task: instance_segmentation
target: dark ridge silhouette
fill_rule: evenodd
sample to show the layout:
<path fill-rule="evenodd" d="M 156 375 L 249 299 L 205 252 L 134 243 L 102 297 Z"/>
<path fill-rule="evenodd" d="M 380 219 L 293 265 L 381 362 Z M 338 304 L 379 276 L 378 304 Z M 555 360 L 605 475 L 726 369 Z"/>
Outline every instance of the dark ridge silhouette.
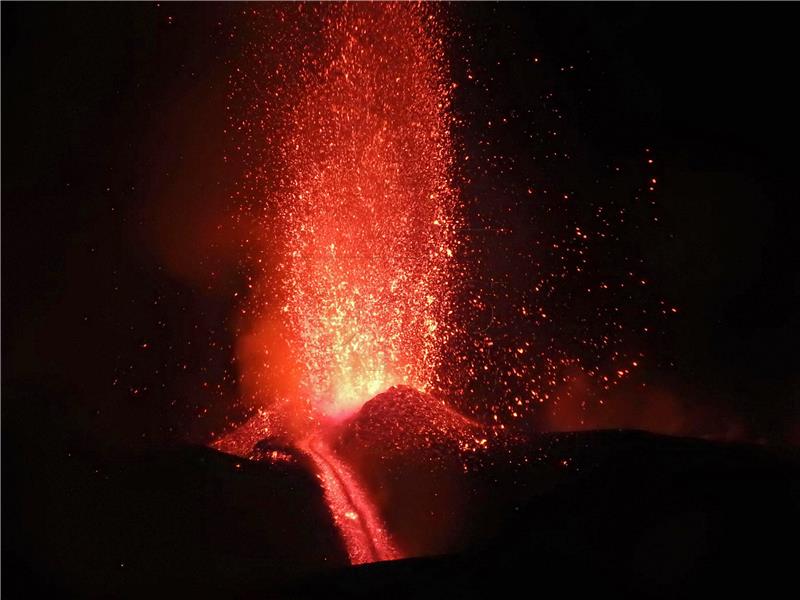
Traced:
<path fill-rule="evenodd" d="M 371 483 L 382 481 L 388 523 L 400 529 L 397 540 L 449 547 L 447 555 L 370 565 L 304 581 L 286 591 L 287 597 L 308 598 L 342 597 L 359 598 L 500 598 L 552 594 L 562 597 L 614 595 L 618 597 L 665 598 L 749 594 L 762 597 L 778 597 L 793 585 L 795 567 L 792 549 L 800 533 L 800 460 L 797 450 L 719 443 L 629 431 L 602 431 L 543 435 L 538 439 L 542 461 L 534 460 L 525 466 L 486 462 L 483 467 L 462 475 L 459 495 L 453 493 L 455 474 L 439 475 L 434 489 L 419 491 L 418 474 L 427 470 L 408 456 L 405 462 L 393 461 L 394 476 L 370 476 Z M 440 499 L 449 492 L 449 506 Z"/>
<path fill-rule="evenodd" d="M 403 445 L 392 450 L 362 442 L 380 439 L 391 395 L 371 403 L 340 431 L 340 455 L 360 457 L 352 464 L 375 497 L 394 538 L 408 554 L 439 555 L 351 568 L 307 456 L 264 439 L 257 447 L 258 462 L 195 446 L 176 446 L 135 450 L 96 446 L 81 428 L 73 428 L 68 392 L 28 384 L 4 386 L 3 434 L 3 592 L 7 598 L 55 593 L 66 597 L 140 597 L 367 598 L 516 597 L 521 589 L 529 594 L 602 594 L 662 598 L 745 593 L 769 596 L 790 588 L 800 516 L 800 458 L 797 450 L 669 437 L 633 431 L 607 431 L 549 434 L 504 445 L 495 440 L 477 459 L 466 464 L 455 455 L 431 450 L 448 446 L 448 427 L 429 434 L 430 446 Z M 439 409 L 401 389 L 408 407 L 430 411 L 428 423 L 436 423 Z M 422 424 L 406 422 L 413 435 Z"/>
<path fill-rule="evenodd" d="M 316 479 L 304 455 L 278 447 L 272 451 L 262 444 L 255 450 L 265 458 L 258 462 L 231 456 L 205 447 L 188 445 L 132 450 L 96 447 L 79 430 L 68 433 L 68 395 L 27 387 L 3 386 L 3 596 L 9 598 L 56 594 L 62 597 L 224 597 L 258 595 L 294 578 L 350 564 Z M 60 421 L 42 416 L 57 410 L 66 416 Z"/>

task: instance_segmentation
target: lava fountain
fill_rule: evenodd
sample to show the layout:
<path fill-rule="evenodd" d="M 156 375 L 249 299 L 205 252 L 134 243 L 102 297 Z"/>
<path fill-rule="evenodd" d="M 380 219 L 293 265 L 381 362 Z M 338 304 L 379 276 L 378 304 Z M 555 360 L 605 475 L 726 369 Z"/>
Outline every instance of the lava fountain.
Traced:
<path fill-rule="evenodd" d="M 441 42 L 425 27 L 429 17 L 420 7 L 381 5 L 366 7 L 345 7 L 325 23 L 323 60 L 302 74 L 306 93 L 290 112 L 290 126 L 282 154 L 287 181 L 279 202 L 283 232 L 281 268 L 287 297 L 281 309 L 287 321 L 291 349 L 300 365 L 299 394 L 321 415 L 339 418 L 355 411 L 368 399 L 393 384 L 404 383 L 425 390 L 434 375 L 448 307 L 447 283 L 452 265 L 455 194 L 450 182 L 449 90 L 444 78 Z"/>
<path fill-rule="evenodd" d="M 435 383 L 441 353 L 448 337 L 448 322 L 457 274 L 455 259 L 458 199 L 452 177 L 454 155 L 450 101 L 452 91 L 443 44 L 443 28 L 434 8 L 421 4 L 380 4 L 281 6 L 278 21 L 286 25 L 284 38 L 274 35 L 263 64 L 280 57 L 263 70 L 265 81 L 252 83 L 255 90 L 270 90 L 254 104 L 253 116 L 236 125 L 256 138 L 260 129 L 266 140 L 263 162 L 247 179 L 266 191 L 255 204 L 261 230 L 260 251 L 250 255 L 251 284 L 239 352 L 243 387 L 258 404 L 277 417 L 284 434 L 312 458 L 354 563 L 397 556 L 355 476 L 330 449 L 325 440 L 324 427 L 349 417 L 374 395 L 394 385 L 406 385 L 425 392 Z"/>
<path fill-rule="evenodd" d="M 240 353 L 251 392 L 270 405 L 279 396 L 305 417 L 340 419 L 356 411 L 369 398 L 393 385 L 404 384 L 426 391 L 435 379 L 447 333 L 455 277 L 457 194 L 452 180 L 451 93 L 441 25 L 432 8 L 414 3 L 301 7 L 288 18 L 318 23 L 317 29 L 294 28 L 288 36 L 286 63 L 269 73 L 265 87 L 275 91 L 267 109 L 274 129 L 268 132 L 270 167 L 259 172 L 270 190 L 259 215 L 263 228 L 263 255 L 256 254 L 247 328 Z"/>

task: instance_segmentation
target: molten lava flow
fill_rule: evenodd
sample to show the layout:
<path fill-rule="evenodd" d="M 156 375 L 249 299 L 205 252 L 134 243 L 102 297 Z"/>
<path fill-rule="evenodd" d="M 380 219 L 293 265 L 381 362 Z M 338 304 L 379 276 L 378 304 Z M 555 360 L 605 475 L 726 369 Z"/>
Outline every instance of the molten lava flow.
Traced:
<path fill-rule="evenodd" d="M 358 564 L 395 559 L 401 556 L 393 544 L 388 533 L 368 495 L 351 470 L 330 448 L 320 436 L 314 436 L 301 445 L 315 463 L 326 500 L 345 544 L 352 564 Z"/>
<path fill-rule="evenodd" d="M 367 492 L 352 469 L 335 453 L 326 440 L 322 432 L 317 432 L 294 446 L 310 458 L 316 470 L 326 502 L 344 543 L 352 565 L 400 558 L 402 555 L 393 543 L 389 534 Z M 292 462 L 296 460 L 297 451 L 283 446 L 283 438 L 275 425 L 275 420 L 269 412 L 259 410 L 250 420 L 215 441 L 211 446 L 217 450 L 255 461 L 276 463 L 281 462 Z"/>

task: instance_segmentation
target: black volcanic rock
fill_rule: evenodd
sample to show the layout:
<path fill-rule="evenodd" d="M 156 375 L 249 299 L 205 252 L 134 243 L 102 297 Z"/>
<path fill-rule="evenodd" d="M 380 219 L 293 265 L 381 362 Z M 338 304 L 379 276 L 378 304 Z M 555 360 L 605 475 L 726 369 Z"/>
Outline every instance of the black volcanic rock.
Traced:
<path fill-rule="evenodd" d="M 384 457 L 411 452 L 424 454 L 427 460 L 458 455 L 464 450 L 481 448 L 485 444 L 488 433 L 485 427 L 460 414 L 441 400 L 406 386 L 394 386 L 365 403 L 356 415 L 339 427 L 336 441 L 338 449 L 346 453 L 365 448 Z"/>
<path fill-rule="evenodd" d="M 5 387 L 3 401 L 3 597 L 114 597 L 156 598 L 260 596 L 289 580 L 349 563 L 315 476 L 302 455 L 292 455 L 290 460 L 249 461 L 200 446 L 178 446 L 131 451 L 94 446 L 77 435 L 66 434 L 61 423 L 54 423 L 43 416 L 65 399 L 43 391 Z M 258 447 L 270 460 L 274 452 L 284 453 L 283 449 Z M 13 406 L 24 406 L 23 420 L 16 417 Z"/>
<path fill-rule="evenodd" d="M 471 520 L 462 520 L 461 527 L 483 531 L 454 554 L 366 566 L 306 581 L 286 593 L 291 598 L 327 598 L 332 596 L 355 598 L 510 598 L 538 596 L 652 598 L 781 597 L 796 585 L 796 545 L 800 529 L 800 453 L 796 450 L 719 443 L 626 431 L 542 435 L 536 448 L 544 459 L 513 468 L 502 463 L 487 464 L 483 470 L 464 476 L 482 494 L 461 500 L 472 505 Z M 406 466 L 406 474 L 390 481 L 391 494 L 408 499 L 419 514 L 439 505 L 425 495 L 414 495 L 413 467 Z M 495 523 L 493 533 L 480 523 L 488 518 Z"/>
<path fill-rule="evenodd" d="M 508 531 L 501 545 L 517 548 L 524 554 L 537 550 L 525 544 L 541 543 L 580 562 L 596 564 L 606 561 L 633 561 L 626 568 L 637 569 L 643 581 L 661 577 L 646 555 L 671 534 L 685 533 L 686 552 L 664 560 L 668 579 L 681 569 L 693 569 L 706 547 L 736 546 L 733 530 L 764 543 L 771 533 L 752 523 L 771 517 L 770 505 L 782 515 L 772 523 L 773 533 L 778 533 L 780 519 L 796 526 L 800 504 L 800 470 L 797 452 L 628 431 L 537 434 L 526 439 L 518 436 L 496 437 L 436 400 L 407 388 L 394 388 L 366 403 L 361 412 L 340 428 L 336 443 L 337 451 L 355 466 L 377 503 L 399 546 L 412 556 L 459 552 L 491 543 L 503 529 Z M 460 443 L 488 439 L 475 452 L 458 450 Z M 748 503 L 758 510 L 758 517 L 747 509 Z"/>
<path fill-rule="evenodd" d="M 526 441 L 491 438 L 474 462 L 452 451 L 459 439 L 454 432 L 476 432 L 433 398 L 401 391 L 397 410 L 391 408 L 392 395 L 384 396 L 338 430 L 337 446 L 372 492 L 396 540 L 411 554 L 443 552 L 447 555 L 350 568 L 311 467 L 301 453 L 280 445 L 280 440 L 263 440 L 256 449 L 261 461 L 249 461 L 202 447 L 182 446 L 138 451 L 102 448 L 85 440 L 85 431 L 64 426 L 70 415 L 62 394 L 7 385 L 3 389 L 3 590 L 5 598 L 41 596 L 90 597 L 417 598 L 497 598 L 539 595 L 654 598 L 735 596 L 777 597 L 794 587 L 796 543 L 800 536 L 800 458 L 797 450 L 721 443 L 624 431 L 542 434 Z M 390 427 L 403 423 L 409 441 L 393 445 Z"/>
<path fill-rule="evenodd" d="M 368 401 L 355 416 L 339 426 L 334 436 L 334 447 L 359 473 L 376 501 L 397 543 L 408 555 L 425 555 L 460 550 L 499 526 L 498 515 L 502 510 L 487 510 L 483 496 L 488 495 L 495 502 L 494 483 L 484 480 L 484 473 L 495 473 L 495 462 L 501 461 L 501 471 L 511 462 L 514 452 L 524 458 L 523 439 L 509 435 L 498 436 L 487 427 L 460 414 L 443 401 L 405 386 L 396 386 Z M 549 480 L 549 476 L 540 471 L 537 486 Z M 518 495 L 513 494 L 508 503 L 513 503 Z"/>

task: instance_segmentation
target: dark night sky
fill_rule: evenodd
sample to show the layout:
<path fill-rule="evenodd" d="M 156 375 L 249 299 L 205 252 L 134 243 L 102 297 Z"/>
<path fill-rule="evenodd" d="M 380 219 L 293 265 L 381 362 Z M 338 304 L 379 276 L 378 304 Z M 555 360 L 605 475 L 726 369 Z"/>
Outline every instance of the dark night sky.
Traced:
<path fill-rule="evenodd" d="M 227 59 L 236 55 L 237 47 L 224 41 L 232 23 L 231 5 L 4 4 L 2 8 L 2 139 L 3 427 L 29 431 L 33 419 L 48 431 L 85 436 L 100 444 L 168 441 L 215 427 L 236 392 L 230 380 L 217 390 L 202 385 L 224 381 L 232 340 L 226 328 L 233 291 L 240 287 L 231 249 L 236 232 L 214 230 L 214 216 L 223 213 L 234 172 L 223 164 Z M 650 374 L 660 384 L 701 403 L 706 397 L 748 422 L 755 437 L 798 442 L 798 333 L 800 278 L 795 241 L 797 107 L 795 25 L 789 5 L 627 4 L 608 5 L 460 5 L 452 8 L 472 37 L 468 60 L 477 70 L 493 68 L 499 85 L 492 91 L 499 103 L 536 103 L 531 88 L 555 90 L 568 134 L 579 140 L 584 163 L 600 165 L 634 160 L 649 146 L 658 158 L 658 206 L 663 223 L 657 235 L 632 236 L 627 240 L 648 262 L 654 287 L 682 309 L 653 353 L 665 367 Z M 540 81 L 528 83 L 510 56 L 541 56 Z M 560 73 L 562 65 L 575 65 L 574 72 Z"/>

